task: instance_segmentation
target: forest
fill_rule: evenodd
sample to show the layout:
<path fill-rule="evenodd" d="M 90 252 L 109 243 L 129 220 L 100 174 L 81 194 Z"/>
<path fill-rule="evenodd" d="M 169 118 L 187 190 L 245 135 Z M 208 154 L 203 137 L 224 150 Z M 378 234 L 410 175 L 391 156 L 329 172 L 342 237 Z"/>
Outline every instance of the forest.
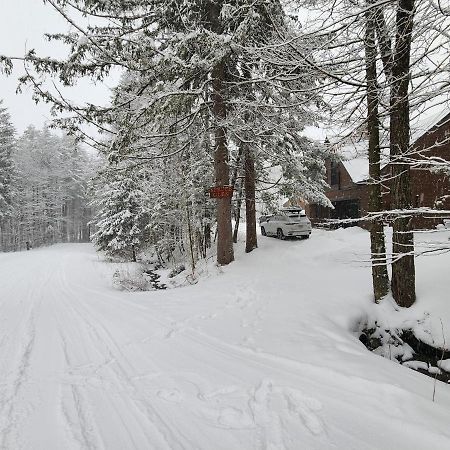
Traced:
<path fill-rule="evenodd" d="M 446 173 L 449 165 L 423 151 L 418 159 L 410 148 L 411 120 L 448 101 L 448 8 L 435 0 L 361 1 L 340 0 L 335 2 L 266 0 L 223 2 L 212 0 L 166 1 L 140 0 L 132 1 L 48 0 L 48 6 L 60 14 L 71 28 L 67 33 L 48 33 L 47 40 L 66 45 L 66 58 L 53 58 L 30 50 L 23 56 L 1 55 L 2 72 L 10 74 L 16 62 L 25 64 L 18 90 L 31 86 L 35 100 L 49 103 L 56 118 L 52 125 L 64 129 L 68 137 L 59 142 L 45 133 L 28 130 L 16 143 L 18 151 L 3 150 L 5 168 L 14 165 L 18 175 L 7 175 L 2 185 L 5 191 L 2 224 L 2 246 L 6 249 L 23 248 L 24 241 L 39 245 L 51 242 L 86 239 L 86 223 L 93 224 L 92 241 L 110 256 L 138 260 L 140 252 L 152 248 L 163 265 L 185 259 L 194 271 L 196 261 L 206 257 L 213 242 L 218 265 L 227 265 L 234 260 L 233 246 L 242 214 L 246 229 L 246 252 L 257 248 L 256 213 L 272 212 L 283 202 L 310 202 L 331 208 L 325 178 L 325 161 L 339 158 L 339 147 L 350 139 L 368 142 L 364 152 L 369 158 L 370 211 L 366 219 L 371 238 L 373 296 L 378 303 L 390 290 L 399 306 L 411 306 L 415 301 L 415 279 L 412 217 L 425 213 L 412 205 L 410 171 L 418 167 Z M 112 73 L 120 73 L 120 80 L 110 91 L 110 102 L 105 105 L 68 101 L 63 91 L 85 77 L 95 83 L 104 83 Z M 19 180 L 27 175 L 32 179 L 26 155 L 33 139 L 41 140 L 37 167 L 46 180 L 24 189 Z M 391 209 L 383 212 L 381 165 L 386 155 L 392 167 Z M 101 155 L 94 176 L 79 141 Z M 394 232 L 392 257 L 388 259 L 383 226 L 392 225 Z M 304 131 L 311 126 L 325 131 L 327 140 L 312 139 Z M 210 199 L 211 187 L 222 189 L 222 197 Z M 429 208 L 426 214 L 444 216 L 443 208 Z M 57 148 L 50 162 L 46 162 L 46 148 Z M 87 200 L 86 179 L 90 178 L 91 204 Z M 7 141 L 9 122 L 3 119 Z"/>
<path fill-rule="evenodd" d="M 16 251 L 63 242 L 88 242 L 90 237 L 89 224 L 92 218 L 92 208 L 89 203 L 89 181 L 95 172 L 97 163 L 95 158 L 91 156 L 76 143 L 74 139 L 67 136 L 59 137 L 46 128 L 38 130 L 31 126 L 21 135 L 17 137 L 6 108 L 0 108 L 0 252 Z"/>
<path fill-rule="evenodd" d="M 0 447 L 6 449 L 323 450 L 450 449 L 450 304 L 448 300 L 450 252 L 450 1 L 442 0 L 23 0 L 3 3 L 0 22 L 0 142 Z M 23 96 L 47 114 L 43 121 L 18 120 L 28 111 L 18 106 Z M 41 41 L 26 38 L 35 28 L 46 31 Z M 26 43 L 9 49 L 17 30 Z"/>

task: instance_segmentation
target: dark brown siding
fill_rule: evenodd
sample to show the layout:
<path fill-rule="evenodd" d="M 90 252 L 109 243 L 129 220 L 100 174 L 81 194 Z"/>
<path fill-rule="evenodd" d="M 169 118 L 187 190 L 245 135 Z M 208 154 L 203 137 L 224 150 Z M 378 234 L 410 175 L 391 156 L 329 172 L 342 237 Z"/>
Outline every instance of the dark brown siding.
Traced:
<path fill-rule="evenodd" d="M 450 210 L 450 180 L 447 174 L 430 170 L 430 165 L 419 163 L 428 157 L 435 157 L 448 162 L 450 170 L 450 113 L 442 122 L 420 137 L 414 144 L 412 148 L 411 159 L 418 161 L 417 166 L 411 169 L 412 202 L 414 207 L 426 207 Z M 338 177 L 334 176 L 333 181 L 339 180 L 338 184 L 331 185 L 331 162 L 327 160 L 327 182 L 330 186 L 330 190 L 326 194 L 329 200 L 333 202 L 354 200 L 359 202 L 360 217 L 365 215 L 368 210 L 369 189 L 365 183 L 354 183 L 349 174 L 342 163 L 338 163 Z M 312 204 L 305 208 L 312 221 L 316 223 L 333 216 L 331 209 Z M 427 228 L 435 226 L 440 220 L 431 220 L 423 217 L 415 219 L 414 227 L 419 228 Z M 385 209 L 390 209 L 389 181 L 384 182 L 383 202 Z M 382 171 L 382 175 L 388 180 L 391 168 L 387 165 Z"/>

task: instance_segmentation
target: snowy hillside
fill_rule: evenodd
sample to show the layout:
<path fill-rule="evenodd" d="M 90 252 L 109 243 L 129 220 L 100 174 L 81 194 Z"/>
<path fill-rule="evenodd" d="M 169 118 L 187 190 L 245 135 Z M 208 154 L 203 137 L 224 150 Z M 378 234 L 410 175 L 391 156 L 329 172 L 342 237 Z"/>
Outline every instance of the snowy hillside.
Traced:
<path fill-rule="evenodd" d="M 1 376 L 0 411 L 1 448 L 14 449 L 200 449 L 204 450 L 301 449 L 450 449 L 450 386 L 437 382 L 436 401 L 432 402 L 434 380 L 368 352 L 358 339 L 358 325 L 368 314 L 386 316 L 389 304 L 377 308 L 371 304 L 368 232 L 356 228 L 329 232 L 316 230 L 308 241 L 284 241 L 260 237 L 260 249 L 246 255 L 239 246 L 237 262 L 219 271 L 215 268 L 196 285 L 178 289 L 139 293 L 120 292 L 112 287 L 109 267 L 88 244 L 70 244 L 12 254 L 0 254 L 0 372 Z M 427 310 L 435 317 L 428 325 L 435 328 L 442 317 L 448 343 L 450 336 L 448 297 L 450 255 L 417 259 L 418 303 L 402 318 L 421 317 Z M 447 231 L 437 236 L 421 235 L 419 239 L 448 239 Z"/>

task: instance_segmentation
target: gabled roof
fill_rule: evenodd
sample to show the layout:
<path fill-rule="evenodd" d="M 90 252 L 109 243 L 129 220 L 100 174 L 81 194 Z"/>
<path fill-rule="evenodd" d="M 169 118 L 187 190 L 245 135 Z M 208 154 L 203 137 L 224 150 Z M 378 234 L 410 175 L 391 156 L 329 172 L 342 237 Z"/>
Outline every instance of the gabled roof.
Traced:
<path fill-rule="evenodd" d="M 368 174 L 369 168 L 367 154 L 367 142 L 366 140 L 358 142 L 346 144 L 338 150 L 338 154 L 340 155 L 342 163 L 352 179 L 356 183 L 360 182 L 368 178 Z"/>
<path fill-rule="evenodd" d="M 354 183 L 358 183 L 368 179 L 369 175 L 368 158 L 355 158 L 357 159 L 347 160 L 348 161 L 343 160 L 342 163 L 352 179 Z"/>
<path fill-rule="evenodd" d="M 450 119 L 450 109 L 446 103 L 439 108 L 436 107 L 431 109 L 426 113 L 422 113 L 417 119 L 412 121 L 411 130 L 411 142 L 414 143 L 427 132 L 444 123 Z"/>
<path fill-rule="evenodd" d="M 365 181 L 369 178 L 368 140 L 363 140 L 353 143 L 349 143 L 338 150 L 342 163 L 352 179 L 353 182 L 358 183 Z M 418 139 L 428 132 L 445 123 L 450 126 L 450 109 L 447 102 L 442 102 L 441 104 L 431 107 L 416 118 L 412 120 L 411 127 L 411 143 L 415 143 Z M 389 158 L 388 152 L 384 153 L 381 163 L 382 167 L 387 165 Z M 387 148 L 389 144 L 384 142 L 383 146 Z"/>

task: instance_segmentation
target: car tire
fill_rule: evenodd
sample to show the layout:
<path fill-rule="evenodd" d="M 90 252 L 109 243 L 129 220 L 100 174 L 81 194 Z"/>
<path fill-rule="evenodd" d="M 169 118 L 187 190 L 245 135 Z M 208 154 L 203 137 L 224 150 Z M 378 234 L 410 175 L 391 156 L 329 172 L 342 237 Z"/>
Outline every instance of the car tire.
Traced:
<path fill-rule="evenodd" d="M 307 239 L 309 239 L 310 235 L 305 235 L 301 236 L 301 238 L 302 240 Z"/>
<path fill-rule="evenodd" d="M 281 228 L 278 228 L 277 230 L 277 234 L 276 234 L 278 239 L 284 240 L 285 238 L 285 236 Z"/>
<path fill-rule="evenodd" d="M 261 232 L 262 236 L 266 236 L 266 232 L 264 227 L 261 227 Z"/>

